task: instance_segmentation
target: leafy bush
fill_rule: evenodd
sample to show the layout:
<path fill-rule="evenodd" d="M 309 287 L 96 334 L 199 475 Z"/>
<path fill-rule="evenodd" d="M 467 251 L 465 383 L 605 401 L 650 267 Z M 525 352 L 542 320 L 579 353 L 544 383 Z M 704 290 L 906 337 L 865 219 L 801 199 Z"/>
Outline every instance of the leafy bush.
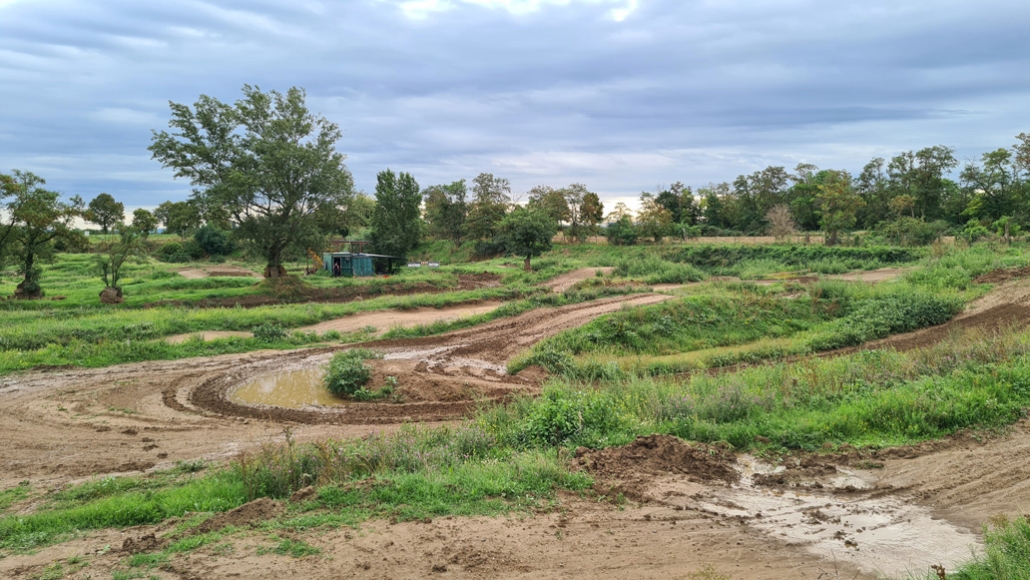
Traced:
<path fill-rule="evenodd" d="M 962 310 L 962 301 L 954 296 L 932 294 L 925 292 L 899 293 L 876 297 L 859 301 L 852 313 L 829 324 L 814 335 L 808 342 L 808 347 L 815 351 L 851 346 L 895 334 L 944 323 Z"/>
<path fill-rule="evenodd" d="M 977 220 L 970 220 L 965 226 L 958 236 L 970 243 L 972 243 L 991 234 L 990 230 L 981 225 Z"/>
<path fill-rule="evenodd" d="M 230 254 L 234 249 L 234 245 L 228 233 L 212 225 L 205 225 L 197 230 L 194 234 L 193 239 L 203 252 L 210 256 L 222 256 Z"/>
<path fill-rule="evenodd" d="M 622 260 L 615 268 L 615 274 L 624 277 L 642 277 L 647 284 L 678 283 L 696 282 L 705 279 L 705 274 L 696 268 L 688 264 L 670 262 L 653 255 L 649 255 L 641 259 Z"/>
<path fill-rule="evenodd" d="M 156 254 L 157 258 L 163 262 L 174 263 L 183 263 L 199 259 L 204 256 L 204 251 L 195 240 L 190 240 L 184 243 L 172 242 L 163 245 Z"/>
<path fill-rule="evenodd" d="M 255 339 L 266 342 L 272 342 L 285 339 L 287 336 L 287 331 L 280 325 L 272 323 L 266 323 L 256 327 L 252 331 Z"/>
<path fill-rule="evenodd" d="M 358 348 L 337 353 L 332 358 L 323 379 L 323 383 L 329 392 L 337 396 L 343 396 L 354 397 L 359 390 L 363 390 L 365 386 L 371 378 L 371 370 L 364 364 L 365 360 L 382 357 L 369 349 Z"/>
<path fill-rule="evenodd" d="M 623 216 L 620 219 L 609 224 L 605 230 L 605 234 L 610 245 L 634 245 L 637 241 L 639 233 L 636 227 L 628 216 Z"/>

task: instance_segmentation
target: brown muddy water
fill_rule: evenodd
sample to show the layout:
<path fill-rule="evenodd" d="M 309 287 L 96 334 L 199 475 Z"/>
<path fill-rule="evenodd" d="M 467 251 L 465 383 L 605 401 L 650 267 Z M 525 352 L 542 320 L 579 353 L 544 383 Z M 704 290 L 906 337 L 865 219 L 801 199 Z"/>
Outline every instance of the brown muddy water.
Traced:
<path fill-rule="evenodd" d="M 934 518 L 929 509 L 906 501 L 899 496 L 875 494 L 867 475 L 843 468 L 839 474 L 826 482 L 823 490 L 803 489 L 789 490 L 760 488 L 751 483 L 753 476 L 762 473 L 774 473 L 779 469 L 746 455 L 738 458 L 741 480 L 729 489 L 719 490 L 700 501 L 703 507 L 722 516 L 746 518 L 756 528 L 790 543 L 802 546 L 811 553 L 823 559 L 850 563 L 867 572 L 891 577 L 922 576 L 930 564 L 942 564 L 949 569 L 970 558 L 980 545 L 976 536 L 941 519 Z M 839 493 L 846 489 L 855 492 Z"/>
<path fill-rule="evenodd" d="M 236 403 L 276 406 L 290 408 L 302 408 L 312 406 L 336 406 L 345 405 L 352 402 L 334 396 L 325 389 L 322 383 L 324 370 L 321 366 L 290 370 L 283 370 L 259 376 L 237 387 L 229 397 Z"/>

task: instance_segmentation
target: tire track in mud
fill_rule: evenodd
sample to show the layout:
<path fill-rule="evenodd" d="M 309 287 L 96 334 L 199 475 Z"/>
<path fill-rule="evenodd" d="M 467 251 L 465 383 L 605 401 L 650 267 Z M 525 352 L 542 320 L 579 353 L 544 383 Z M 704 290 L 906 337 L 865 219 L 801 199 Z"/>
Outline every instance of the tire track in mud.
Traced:
<path fill-rule="evenodd" d="M 246 404 L 233 400 L 232 390 L 247 379 L 285 368 L 286 361 L 270 361 L 209 378 L 189 390 L 188 402 L 199 410 L 229 416 L 313 424 L 384 424 L 415 421 L 441 421 L 462 418 L 477 404 L 500 401 L 519 393 L 533 393 L 539 388 L 540 376 L 532 371 L 511 377 L 505 373 L 504 363 L 537 342 L 564 330 L 580 326 L 600 316 L 627 307 L 658 303 L 673 298 L 667 295 L 639 294 L 604 299 L 561 307 L 537 309 L 515 317 L 431 337 L 379 341 L 365 345 L 384 353 L 384 361 L 368 361 L 378 375 L 395 377 L 407 397 L 415 402 L 393 403 L 367 402 L 331 407 L 293 409 L 275 406 Z M 321 366 L 329 360 L 327 354 L 343 348 L 303 352 L 304 358 L 290 361 L 300 365 Z M 164 399 L 182 407 L 176 394 L 166 393 Z"/>

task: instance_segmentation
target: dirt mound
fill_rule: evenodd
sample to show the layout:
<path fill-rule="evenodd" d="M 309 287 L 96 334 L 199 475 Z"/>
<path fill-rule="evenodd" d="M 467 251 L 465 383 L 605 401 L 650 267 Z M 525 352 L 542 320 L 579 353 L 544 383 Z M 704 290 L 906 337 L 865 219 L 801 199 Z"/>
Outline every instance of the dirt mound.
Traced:
<path fill-rule="evenodd" d="M 974 282 L 980 284 L 993 284 L 1006 282 L 1012 280 L 1030 277 L 1030 266 L 1021 268 L 1005 269 L 998 269 L 975 278 Z"/>
<path fill-rule="evenodd" d="M 739 473 L 732 467 L 736 462 L 735 456 L 726 448 L 698 443 L 688 443 L 670 435 L 652 435 L 647 437 L 639 437 L 629 445 L 594 451 L 578 450 L 579 463 L 589 472 L 600 478 L 626 480 L 635 478 L 642 474 L 659 475 L 671 473 L 686 475 L 691 480 L 699 482 L 719 481 L 729 483 L 739 480 Z"/>
<path fill-rule="evenodd" d="M 279 502 L 266 498 L 259 498 L 226 512 L 217 515 L 207 520 L 195 529 L 197 533 L 206 533 L 219 530 L 227 526 L 244 527 L 252 523 L 276 518 L 284 512 L 284 507 Z"/>

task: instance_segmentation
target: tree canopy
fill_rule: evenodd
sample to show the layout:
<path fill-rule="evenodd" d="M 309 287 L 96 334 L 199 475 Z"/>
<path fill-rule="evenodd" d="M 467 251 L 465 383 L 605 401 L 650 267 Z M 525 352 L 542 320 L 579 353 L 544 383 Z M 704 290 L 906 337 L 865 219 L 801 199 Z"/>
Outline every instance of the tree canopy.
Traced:
<path fill-rule="evenodd" d="M 526 271 L 532 271 L 531 258 L 537 256 L 551 248 L 553 236 L 557 233 L 558 224 L 548 213 L 538 208 L 520 207 L 516 208 L 504 217 L 498 227 L 499 234 L 504 241 L 506 249 L 510 254 L 524 257 L 524 267 Z"/>
<path fill-rule="evenodd" d="M 321 246 L 327 232 L 337 228 L 333 219 L 353 194 L 353 180 L 335 146 L 341 135 L 338 126 L 308 110 L 303 89 L 293 87 L 284 94 L 274 91 L 264 93 L 257 87 L 244 85 L 242 98 L 231 106 L 203 94 L 193 106 L 171 103 L 172 118 L 169 123 L 172 132 L 154 131 L 149 149 L 162 166 L 174 169 L 175 177 L 189 179 L 194 188 L 192 199 L 208 223 L 224 218 L 235 229 L 233 234 L 265 258 L 267 278 L 285 274 L 282 262 L 287 253 Z"/>
<path fill-rule="evenodd" d="M 124 204 L 115 200 L 110 194 L 102 193 L 89 202 L 85 215 L 85 219 L 100 226 L 103 234 L 107 234 L 114 227 L 122 223 L 125 219 Z"/>
<path fill-rule="evenodd" d="M 417 181 L 408 173 L 395 174 L 390 169 L 378 173 L 375 193 L 376 203 L 371 219 L 372 241 L 377 252 L 403 257 L 420 242 L 422 229 L 420 210 L 422 196 Z"/>
<path fill-rule="evenodd" d="M 9 175 L 0 175 L 0 199 L 5 201 L 4 206 L 6 217 L 0 232 L 0 255 L 5 255 L 16 261 L 19 273 L 23 278 L 14 295 L 24 298 L 34 298 L 42 296 L 42 289 L 39 283 L 40 271 L 38 264 L 53 258 L 55 241 L 73 234 L 71 227 L 75 218 L 82 216 L 84 211 L 83 201 L 77 195 L 65 202 L 59 193 L 42 188 L 46 181 L 30 172 L 15 170 Z"/>

